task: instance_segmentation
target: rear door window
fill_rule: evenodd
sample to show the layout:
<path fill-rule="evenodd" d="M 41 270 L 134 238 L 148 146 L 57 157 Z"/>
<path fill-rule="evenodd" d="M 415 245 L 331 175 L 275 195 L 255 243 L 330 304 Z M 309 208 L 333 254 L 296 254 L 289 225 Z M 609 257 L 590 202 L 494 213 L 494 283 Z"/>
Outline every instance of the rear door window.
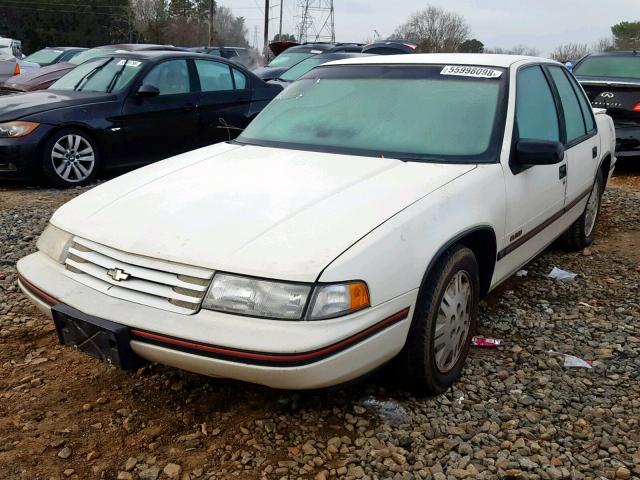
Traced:
<path fill-rule="evenodd" d="M 567 143 L 573 142 L 586 135 L 586 127 L 582 111 L 575 91 L 564 72 L 565 68 L 552 66 L 548 68 L 558 91 L 561 101 L 563 109 L 566 131 Z"/>
<path fill-rule="evenodd" d="M 195 62 L 196 68 L 200 81 L 201 91 L 203 92 L 226 91 L 234 89 L 233 85 L 233 81 L 230 68 L 227 64 L 215 61 L 203 60 L 197 59 Z"/>

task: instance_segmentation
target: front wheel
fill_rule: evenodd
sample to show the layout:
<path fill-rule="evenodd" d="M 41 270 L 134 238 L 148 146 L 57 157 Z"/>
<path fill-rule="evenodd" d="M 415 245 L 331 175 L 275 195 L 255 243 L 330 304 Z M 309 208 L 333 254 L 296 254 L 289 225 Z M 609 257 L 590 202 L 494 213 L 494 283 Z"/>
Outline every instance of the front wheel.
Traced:
<path fill-rule="evenodd" d="M 426 279 L 420 291 L 407 341 L 397 363 L 398 373 L 410 389 L 425 394 L 440 394 L 450 387 L 460 375 L 468 353 L 471 339 L 476 328 L 480 287 L 479 269 L 476 257 L 471 250 L 463 246 L 454 246 L 439 259 Z"/>
<path fill-rule="evenodd" d="M 95 179 L 98 172 L 99 156 L 97 145 L 85 132 L 77 129 L 62 129 L 49 138 L 43 149 L 42 156 L 42 169 L 47 180 L 54 185 L 62 187 L 69 187 L 86 185 Z"/>
<path fill-rule="evenodd" d="M 564 246 L 571 250 L 580 250 L 592 244 L 595 227 L 599 213 L 601 202 L 601 197 L 604 189 L 604 185 L 602 173 L 598 172 L 583 213 L 567 230 L 562 236 L 561 240 Z"/>

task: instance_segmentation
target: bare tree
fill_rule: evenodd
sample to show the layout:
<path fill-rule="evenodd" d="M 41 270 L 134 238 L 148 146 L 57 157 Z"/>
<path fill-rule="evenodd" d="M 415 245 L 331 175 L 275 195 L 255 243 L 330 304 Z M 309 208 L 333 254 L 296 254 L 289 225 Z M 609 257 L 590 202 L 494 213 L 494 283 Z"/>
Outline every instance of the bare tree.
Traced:
<path fill-rule="evenodd" d="M 164 43 L 165 39 L 166 29 L 169 23 L 168 0 L 131 0 L 131 8 L 135 17 L 134 22 L 135 30 L 137 34 L 136 40 L 141 42 Z"/>
<path fill-rule="evenodd" d="M 418 45 L 418 50 L 425 53 L 444 52 L 455 52 L 462 43 L 468 38 L 470 31 L 469 26 L 461 15 L 449 12 L 434 6 L 430 6 L 413 14 L 406 23 L 396 28 L 393 37 L 411 41 Z"/>
<path fill-rule="evenodd" d="M 551 58 L 562 63 L 565 63 L 569 61 L 576 61 L 586 55 L 590 50 L 588 45 L 579 43 L 570 43 L 558 46 L 551 54 Z"/>
<path fill-rule="evenodd" d="M 615 46 L 614 39 L 610 37 L 606 37 L 601 39 L 592 45 L 591 50 L 597 52 L 604 52 L 611 51 L 615 50 Z"/>
<path fill-rule="evenodd" d="M 524 45 L 518 45 L 510 48 L 506 48 L 498 47 L 490 49 L 485 49 L 485 53 L 496 54 L 508 54 L 515 55 L 536 56 L 540 56 L 540 51 L 532 47 Z"/>

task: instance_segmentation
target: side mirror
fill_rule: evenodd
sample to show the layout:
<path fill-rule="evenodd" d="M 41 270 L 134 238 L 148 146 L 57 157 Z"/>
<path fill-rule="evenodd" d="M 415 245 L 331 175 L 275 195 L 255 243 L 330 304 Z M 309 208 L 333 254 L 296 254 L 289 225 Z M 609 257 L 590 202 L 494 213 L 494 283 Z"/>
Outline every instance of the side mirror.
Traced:
<path fill-rule="evenodd" d="M 562 143 L 554 141 L 524 139 L 517 142 L 516 149 L 516 161 L 520 166 L 541 165 L 548 165 L 560 163 L 564 158 L 564 147 Z"/>
<path fill-rule="evenodd" d="M 139 87 L 139 88 L 137 92 L 137 95 L 141 97 L 154 97 L 159 95 L 160 94 L 160 90 L 156 87 L 152 85 L 148 84 L 144 84 Z"/>

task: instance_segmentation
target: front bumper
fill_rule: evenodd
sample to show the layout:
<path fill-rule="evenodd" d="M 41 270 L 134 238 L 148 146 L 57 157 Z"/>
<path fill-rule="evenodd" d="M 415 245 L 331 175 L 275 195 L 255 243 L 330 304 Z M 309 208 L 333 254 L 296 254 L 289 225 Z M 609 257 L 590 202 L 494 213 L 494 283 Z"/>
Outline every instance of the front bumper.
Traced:
<path fill-rule="evenodd" d="M 131 347 L 141 358 L 209 376 L 232 378 L 277 388 L 296 389 L 322 388 L 343 383 L 363 375 L 393 358 L 404 346 L 417 293 L 417 289 L 385 303 L 338 319 L 312 322 L 263 320 L 203 310 L 193 315 L 182 315 L 110 297 L 66 277 L 64 267 L 40 252 L 19 260 L 20 288 L 42 311 L 51 316 L 51 304 L 64 303 L 86 314 L 128 326 L 132 335 Z"/>
<path fill-rule="evenodd" d="M 16 138 L 0 138 L 0 179 L 31 179 L 37 174 L 40 168 L 40 153 L 42 143 L 51 131 L 51 126 L 41 124 L 30 134 L 24 137 Z"/>

